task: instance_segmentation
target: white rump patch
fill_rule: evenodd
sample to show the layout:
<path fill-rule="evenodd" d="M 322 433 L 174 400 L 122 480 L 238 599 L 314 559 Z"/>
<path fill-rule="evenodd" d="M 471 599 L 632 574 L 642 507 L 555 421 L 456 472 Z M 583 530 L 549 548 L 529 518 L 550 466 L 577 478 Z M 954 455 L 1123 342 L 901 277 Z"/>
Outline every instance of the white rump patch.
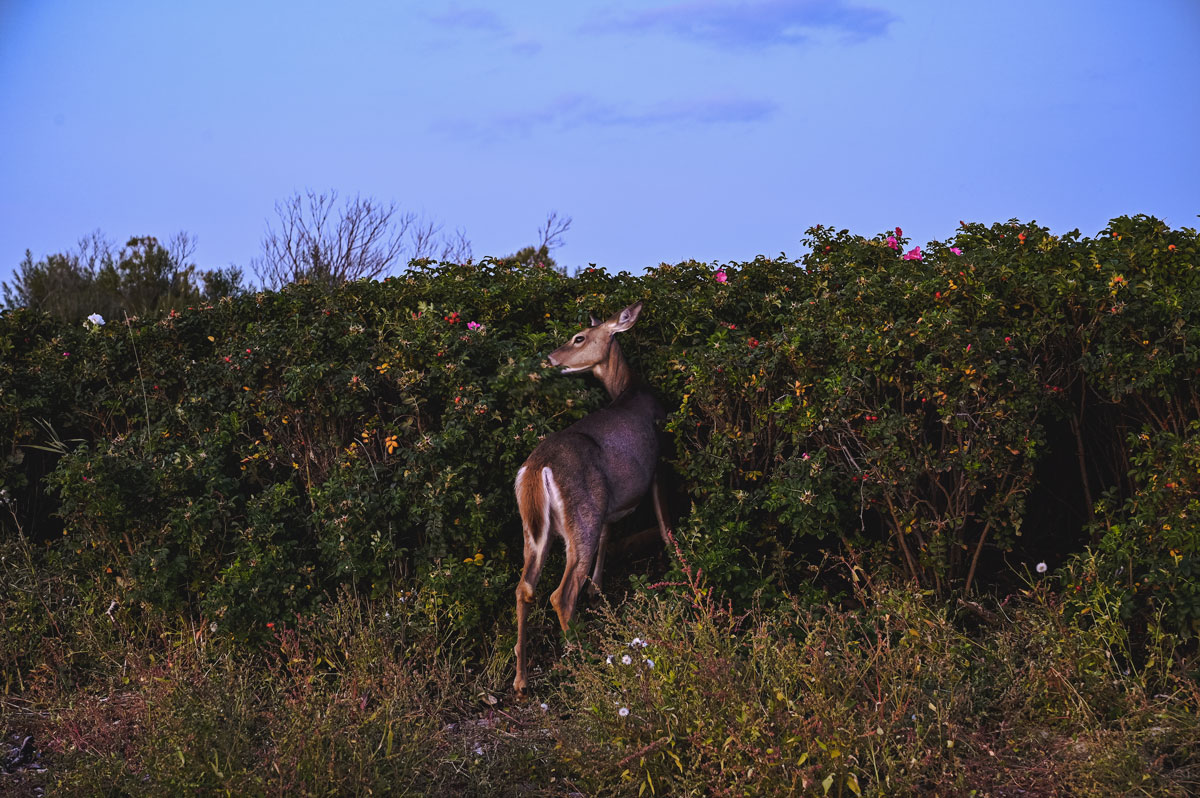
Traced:
<path fill-rule="evenodd" d="M 570 546 L 570 536 L 566 534 L 564 506 L 562 497 L 550 467 L 546 466 L 542 470 L 543 485 L 545 489 L 546 500 L 545 505 L 543 530 L 545 530 L 539 549 L 539 553 L 544 549 L 550 537 L 550 523 L 552 511 L 558 523 L 558 528 L 569 550 Z"/>

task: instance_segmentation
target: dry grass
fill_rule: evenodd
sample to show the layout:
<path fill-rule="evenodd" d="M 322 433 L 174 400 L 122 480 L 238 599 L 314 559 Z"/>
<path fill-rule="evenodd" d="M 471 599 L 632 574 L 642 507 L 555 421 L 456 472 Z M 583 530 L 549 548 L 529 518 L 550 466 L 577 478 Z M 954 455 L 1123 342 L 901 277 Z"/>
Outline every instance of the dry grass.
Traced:
<path fill-rule="evenodd" d="M 183 795 L 770 795 L 1185 796 L 1200 790 L 1200 687 L 1168 637 L 1151 635 L 1135 653 L 1114 608 L 1097 606 L 1082 614 L 1043 586 L 1000 601 L 951 609 L 903 584 L 872 584 L 864 577 L 840 605 L 799 603 L 737 614 L 698 582 L 640 595 L 590 614 L 560 659 L 541 649 L 540 696 L 519 704 L 508 694 L 510 633 L 500 629 L 485 644 L 457 637 L 413 601 L 336 597 L 319 614 L 274 628 L 265 645 L 231 641 L 204 625 L 135 608 L 115 608 L 77 587 L 26 574 L 23 593 L 4 599 L 10 626 L 29 602 L 54 610 L 50 619 L 24 618 L 50 633 L 3 659 L 8 693 L 0 704 L 2 739 L 33 733 L 43 769 L 0 773 L 0 791 L 20 795 Z"/>

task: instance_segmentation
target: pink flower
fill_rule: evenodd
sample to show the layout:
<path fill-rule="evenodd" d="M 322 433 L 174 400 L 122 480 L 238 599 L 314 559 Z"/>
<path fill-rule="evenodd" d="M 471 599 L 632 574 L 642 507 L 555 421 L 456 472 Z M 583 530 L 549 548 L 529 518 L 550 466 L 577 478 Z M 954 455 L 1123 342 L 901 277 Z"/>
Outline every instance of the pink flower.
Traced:
<path fill-rule="evenodd" d="M 960 248 L 956 247 L 953 247 L 949 249 L 951 253 L 957 256 L 961 256 L 962 252 Z"/>
<path fill-rule="evenodd" d="M 718 283 L 725 283 L 727 280 L 727 275 L 724 270 L 720 270 L 715 273 L 715 278 Z"/>
<path fill-rule="evenodd" d="M 886 245 L 894 250 L 898 250 L 899 248 L 898 242 L 894 236 L 889 235 L 886 240 Z"/>
<path fill-rule="evenodd" d="M 897 238 L 902 237 L 902 230 L 898 225 L 895 229 L 895 234 Z"/>
<path fill-rule="evenodd" d="M 902 256 L 902 260 L 922 260 L 923 258 L 919 244 Z"/>
<path fill-rule="evenodd" d="M 467 324 L 467 328 L 470 330 L 474 330 L 481 329 L 482 325 L 474 321 L 472 321 Z"/>

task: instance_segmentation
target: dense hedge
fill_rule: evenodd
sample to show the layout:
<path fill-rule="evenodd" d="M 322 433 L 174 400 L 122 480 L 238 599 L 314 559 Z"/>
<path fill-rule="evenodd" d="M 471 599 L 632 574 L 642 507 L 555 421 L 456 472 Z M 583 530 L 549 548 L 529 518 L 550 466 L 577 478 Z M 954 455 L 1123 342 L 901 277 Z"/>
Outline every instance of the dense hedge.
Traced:
<path fill-rule="evenodd" d="M 1131 610 L 1154 608 L 1153 590 L 1177 589 L 1197 568 L 1200 312 L 1197 233 L 1141 216 L 1116 219 L 1094 239 L 1026 224 L 966 225 L 948 242 L 912 248 L 899 229 L 869 239 L 821 227 L 810 229 L 804 261 L 765 259 L 720 267 L 690 262 L 631 275 L 588 269 L 570 278 L 546 268 L 481 264 L 423 267 L 383 282 L 356 282 L 334 292 L 304 284 L 151 318 L 67 326 L 22 309 L 0 313 L 0 482 L 8 509 L 3 533 L 45 541 L 48 561 L 94 579 L 123 599 L 173 606 L 242 632 L 305 608 L 340 585 L 380 594 L 408 575 L 424 578 L 425 600 L 445 602 L 467 628 L 508 612 L 521 539 L 510 480 L 537 440 L 605 401 L 593 381 L 554 376 L 543 355 L 588 319 L 642 298 L 648 310 L 622 343 L 633 365 L 659 390 L 670 413 L 679 536 L 693 560 L 718 587 L 739 598 L 799 585 L 821 549 L 846 542 L 885 554 L 872 560 L 943 594 L 1004 580 L 1020 562 L 1051 562 L 1097 543 L 1106 573 L 1077 571 L 1080 591 L 1109 578 Z M 1200 597 L 1192 586 L 1170 610 L 1181 631 L 1200 619 Z"/>

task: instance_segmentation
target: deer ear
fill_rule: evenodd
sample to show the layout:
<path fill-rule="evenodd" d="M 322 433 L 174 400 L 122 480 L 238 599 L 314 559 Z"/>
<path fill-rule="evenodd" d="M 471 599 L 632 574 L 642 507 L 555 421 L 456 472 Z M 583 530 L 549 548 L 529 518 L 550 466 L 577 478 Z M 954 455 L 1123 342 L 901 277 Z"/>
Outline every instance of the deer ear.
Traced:
<path fill-rule="evenodd" d="M 590 326 L 594 327 L 599 325 L 601 322 L 592 315 L 589 314 L 590 322 Z"/>
<path fill-rule="evenodd" d="M 622 332 L 627 330 L 632 327 L 637 320 L 642 309 L 643 305 L 642 300 L 625 308 L 608 322 L 613 325 L 613 332 Z"/>

